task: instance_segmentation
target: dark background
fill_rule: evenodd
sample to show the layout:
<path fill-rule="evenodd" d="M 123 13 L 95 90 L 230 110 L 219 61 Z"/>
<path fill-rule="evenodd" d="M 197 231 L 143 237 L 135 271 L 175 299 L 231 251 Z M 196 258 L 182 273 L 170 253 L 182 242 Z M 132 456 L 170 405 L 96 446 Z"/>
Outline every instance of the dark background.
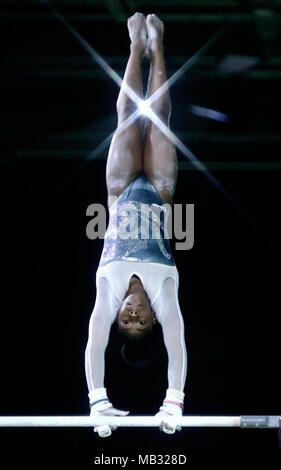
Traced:
<path fill-rule="evenodd" d="M 182 141 L 206 165 L 240 205 L 238 210 L 200 173 L 192 168 L 184 155 L 178 152 L 180 167 L 175 203 L 195 203 L 195 244 L 191 251 L 175 251 L 180 277 L 180 301 L 185 323 L 189 365 L 186 387 L 185 414 L 197 415 L 280 414 L 280 169 L 280 79 L 281 75 L 280 30 L 281 4 L 277 1 L 125 1 L 56 0 L 51 3 L 122 77 L 129 52 L 126 19 L 136 11 L 158 14 L 165 22 L 165 50 L 169 77 L 177 70 L 224 25 L 230 21 L 221 35 L 171 88 L 173 107 L 171 128 Z M 106 204 L 105 173 L 107 146 L 91 157 L 92 151 L 112 133 L 116 125 L 115 104 L 119 88 L 86 52 L 66 27 L 43 2 L 35 1 L 1 1 L 1 138 L 2 265 L 1 322 L 1 390 L 0 415 L 86 415 L 88 411 L 88 394 L 84 373 L 84 356 L 89 318 L 95 301 L 95 275 L 103 243 L 87 239 L 85 229 L 89 220 L 85 210 L 92 202 Z M 186 429 L 172 437 L 155 430 L 119 429 L 108 439 L 101 440 L 89 429 L 2 429 L 0 433 L 1 456 L 5 450 L 9 458 L 34 459 L 74 458 L 92 464 L 96 455 L 135 455 L 139 453 L 185 453 L 189 464 L 211 455 L 219 465 L 224 456 L 241 461 L 242 451 L 250 458 L 273 458 L 277 453 L 277 432 L 268 430 L 217 429 Z M 106 386 L 114 405 L 137 414 L 155 414 L 163 399 L 167 385 L 165 355 L 162 363 L 140 373 L 122 364 L 118 343 L 114 334 L 107 352 Z M 189 105 L 197 105 L 227 114 L 228 122 L 220 122 L 195 115 Z M 148 72 L 148 62 L 144 60 L 144 79 Z"/>

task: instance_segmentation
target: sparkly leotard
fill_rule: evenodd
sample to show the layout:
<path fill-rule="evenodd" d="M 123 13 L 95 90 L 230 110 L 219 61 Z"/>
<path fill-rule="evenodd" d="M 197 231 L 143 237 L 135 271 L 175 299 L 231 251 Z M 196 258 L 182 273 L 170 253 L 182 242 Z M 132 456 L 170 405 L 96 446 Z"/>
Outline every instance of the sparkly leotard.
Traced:
<path fill-rule="evenodd" d="M 171 266 L 175 266 L 175 262 L 172 255 L 167 230 L 167 221 L 169 214 L 169 206 L 165 204 L 149 180 L 144 174 L 139 174 L 129 185 L 110 209 L 110 216 L 109 225 L 105 235 L 104 246 L 100 262 L 100 266 L 104 266 L 108 263 L 116 261 L 125 261 L 159 263 Z"/>

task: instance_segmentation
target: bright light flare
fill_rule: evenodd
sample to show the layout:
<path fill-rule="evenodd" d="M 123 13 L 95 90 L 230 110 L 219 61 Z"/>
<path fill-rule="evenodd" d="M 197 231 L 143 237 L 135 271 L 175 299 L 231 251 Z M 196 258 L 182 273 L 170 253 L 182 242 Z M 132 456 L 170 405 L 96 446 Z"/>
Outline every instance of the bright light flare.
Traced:
<path fill-rule="evenodd" d="M 189 109 L 191 113 L 192 113 L 201 117 L 206 118 L 213 120 L 215 120 L 221 122 L 228 122 L 229 118 L 226 114 L 213 109 L 211 109 L 196 105 L 190 105 Z"/>
<path fill-rule="evenodd" d="M 259 61 L 258 57 L 250 56 L 243 56 L 241 55 L 227 54 L 221 61 L 217 66 L 218 71 L 224 74 L 229 74 L 242 73 L 258 64 Z"/>
<path fill-rule="evenodd" d="M 139 117 L 140 113 L 148 117 L 177 148 L 193 163 L 194 167 L 201 171 L 212 184 L 219 189 L 232 204 L 237 205 L 231 196 L 221 184 L 211 173 L 177 137 L 158 117 L 152 110 L 150 106 L 155 101 L 181 76 L 195 63 L 199 56 L 209 48 L 222 33 L 225 29 L 227 24 L 220 30 L 198 51 L 171 77 L 147 100 L 142 100 L 130 87 L 106 62 L 68 22 L 47 0 L 40 0 L 49 6 L 53 13 L 58 20 L 64 23 L 67 28 L 76 38 L 81 45 L 115 82 L 130 98 L 137 106 L 137 109 L 126 122 L 126 126 L 130 125 Z M 98 149 L 89 156 L 93 159 Z"/>
<path fill-rule="evenodd" d="M 219 30 L 196 52 L 188 59 L 182 67 L 178 70 L 162 85 L 155 91 L 153 95 L 149 97 L 151 104 L 153 103 L 161 96 L 180 78 L 195 64 L 198 60 L 217 40 L 225 31 L 229 25 L 231 23 L 235 21 L 238 15 L 233 15 L 227 23 Z"/>
<path fill-rule="evenodd" d="M 239 204 L 235 201 L 231 195 L 217 179 L 208 169 L 202 162 L 198 160 L 196 156 L 185 146 L 163 121 L 161 121 L 157 115 L 151 109 L 149 118 L 170 141 L 183 153 L 194 166 L 198 170 L 203 173 L 206 178 L 220 191 L 231 204 L 237 208 L 240 208 Z"/>
<path fill-rule="evenodd" d="M 150 104 L 148 100 L 140 100 L 138 103 L 139 112 L 144 116 L 149 116 L 151 113 L 151 109 Z"/>

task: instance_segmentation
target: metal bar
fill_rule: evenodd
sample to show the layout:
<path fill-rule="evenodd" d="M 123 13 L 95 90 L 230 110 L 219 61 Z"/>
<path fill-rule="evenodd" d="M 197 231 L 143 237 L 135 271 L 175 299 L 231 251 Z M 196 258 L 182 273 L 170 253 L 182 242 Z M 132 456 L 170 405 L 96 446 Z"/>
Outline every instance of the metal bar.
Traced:
<path fill-rule="evenodd" d="M 280 424 L 280 416 L 270 416 L 264 415 L 266 416 L 260 415 L 262 416 L 241 416 L 241 420 L 240 425 L 241 428 L 279 428 Z"/>
<path fill-rule="evenodd" d="M 109 417 L 98 416 L 94 417 L 84 416 L 0 416 L 0 427 L 93 427 L 107 424 L 119 427 L 159 427 L 163 418 L 152 416 L 131 416 L 121 417 L 117 416 Z M 172 424 L 180 425 L 182 427 L 229 427 L 252 428 L 266 428 L 271 429 L 280 427 L 280 416 L 275 415 L 271 416 L 195 416 L 169 417 L 168 421 Z"/>
<path fill-rule="evenodd" d="M 155 416 L 130 416 L 122 417 L 116 416 L 110 417 L 96 416 L 98 417 L 80 416 L 2 416 L 0 419 L 0 427 L 92 427 L 107 424 L 111 424 L 120 427 L 159 427 L 163 418 L 159 418 Z M 174 417 L 170 416 L 168 421 L 184 427 L 240 427 L 240 416 L 190 416 Z"/>
<path fill-rule="evenodd" d="M 116 416 L 110 417 L 96 416 L 98 417 L 80 416 L 0 416 L 0 427 L 92 427 L 106 424 L 113 425 L 120 427 L 158 427 L 163 419 L 155 416 L 130 416 L 122 417 Z M 168 421 L 184 427 L 231 427 L 254 428 L 279 428 L 280 416 L 190 416 L 174 417 L 170 416 Z"/>

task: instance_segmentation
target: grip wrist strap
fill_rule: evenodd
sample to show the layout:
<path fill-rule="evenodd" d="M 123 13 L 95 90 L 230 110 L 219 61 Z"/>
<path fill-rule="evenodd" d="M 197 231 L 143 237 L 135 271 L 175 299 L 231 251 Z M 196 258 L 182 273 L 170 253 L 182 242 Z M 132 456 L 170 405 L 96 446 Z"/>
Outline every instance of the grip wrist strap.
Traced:
<path fill-rule="evenodd" d="M 166 393 L 166 396 L 163 402 L 163 406 L 159 409 L 166 412 L 172 415 L 182 415 L 182 414 L 184 407 L 183 403 L 185 394 L 183 392 L 173 389 L 168 389 Z"/>
<path fill-rule="evenodd" d="M 90 403 L 91 413 L 94 412 L 103 411 L 108 408 L 112 407 L 112 405 L 109 401 L 106 390 L 105 388 L 98 388 L 89 392 L 89 395 L 88 393 Z"/>

